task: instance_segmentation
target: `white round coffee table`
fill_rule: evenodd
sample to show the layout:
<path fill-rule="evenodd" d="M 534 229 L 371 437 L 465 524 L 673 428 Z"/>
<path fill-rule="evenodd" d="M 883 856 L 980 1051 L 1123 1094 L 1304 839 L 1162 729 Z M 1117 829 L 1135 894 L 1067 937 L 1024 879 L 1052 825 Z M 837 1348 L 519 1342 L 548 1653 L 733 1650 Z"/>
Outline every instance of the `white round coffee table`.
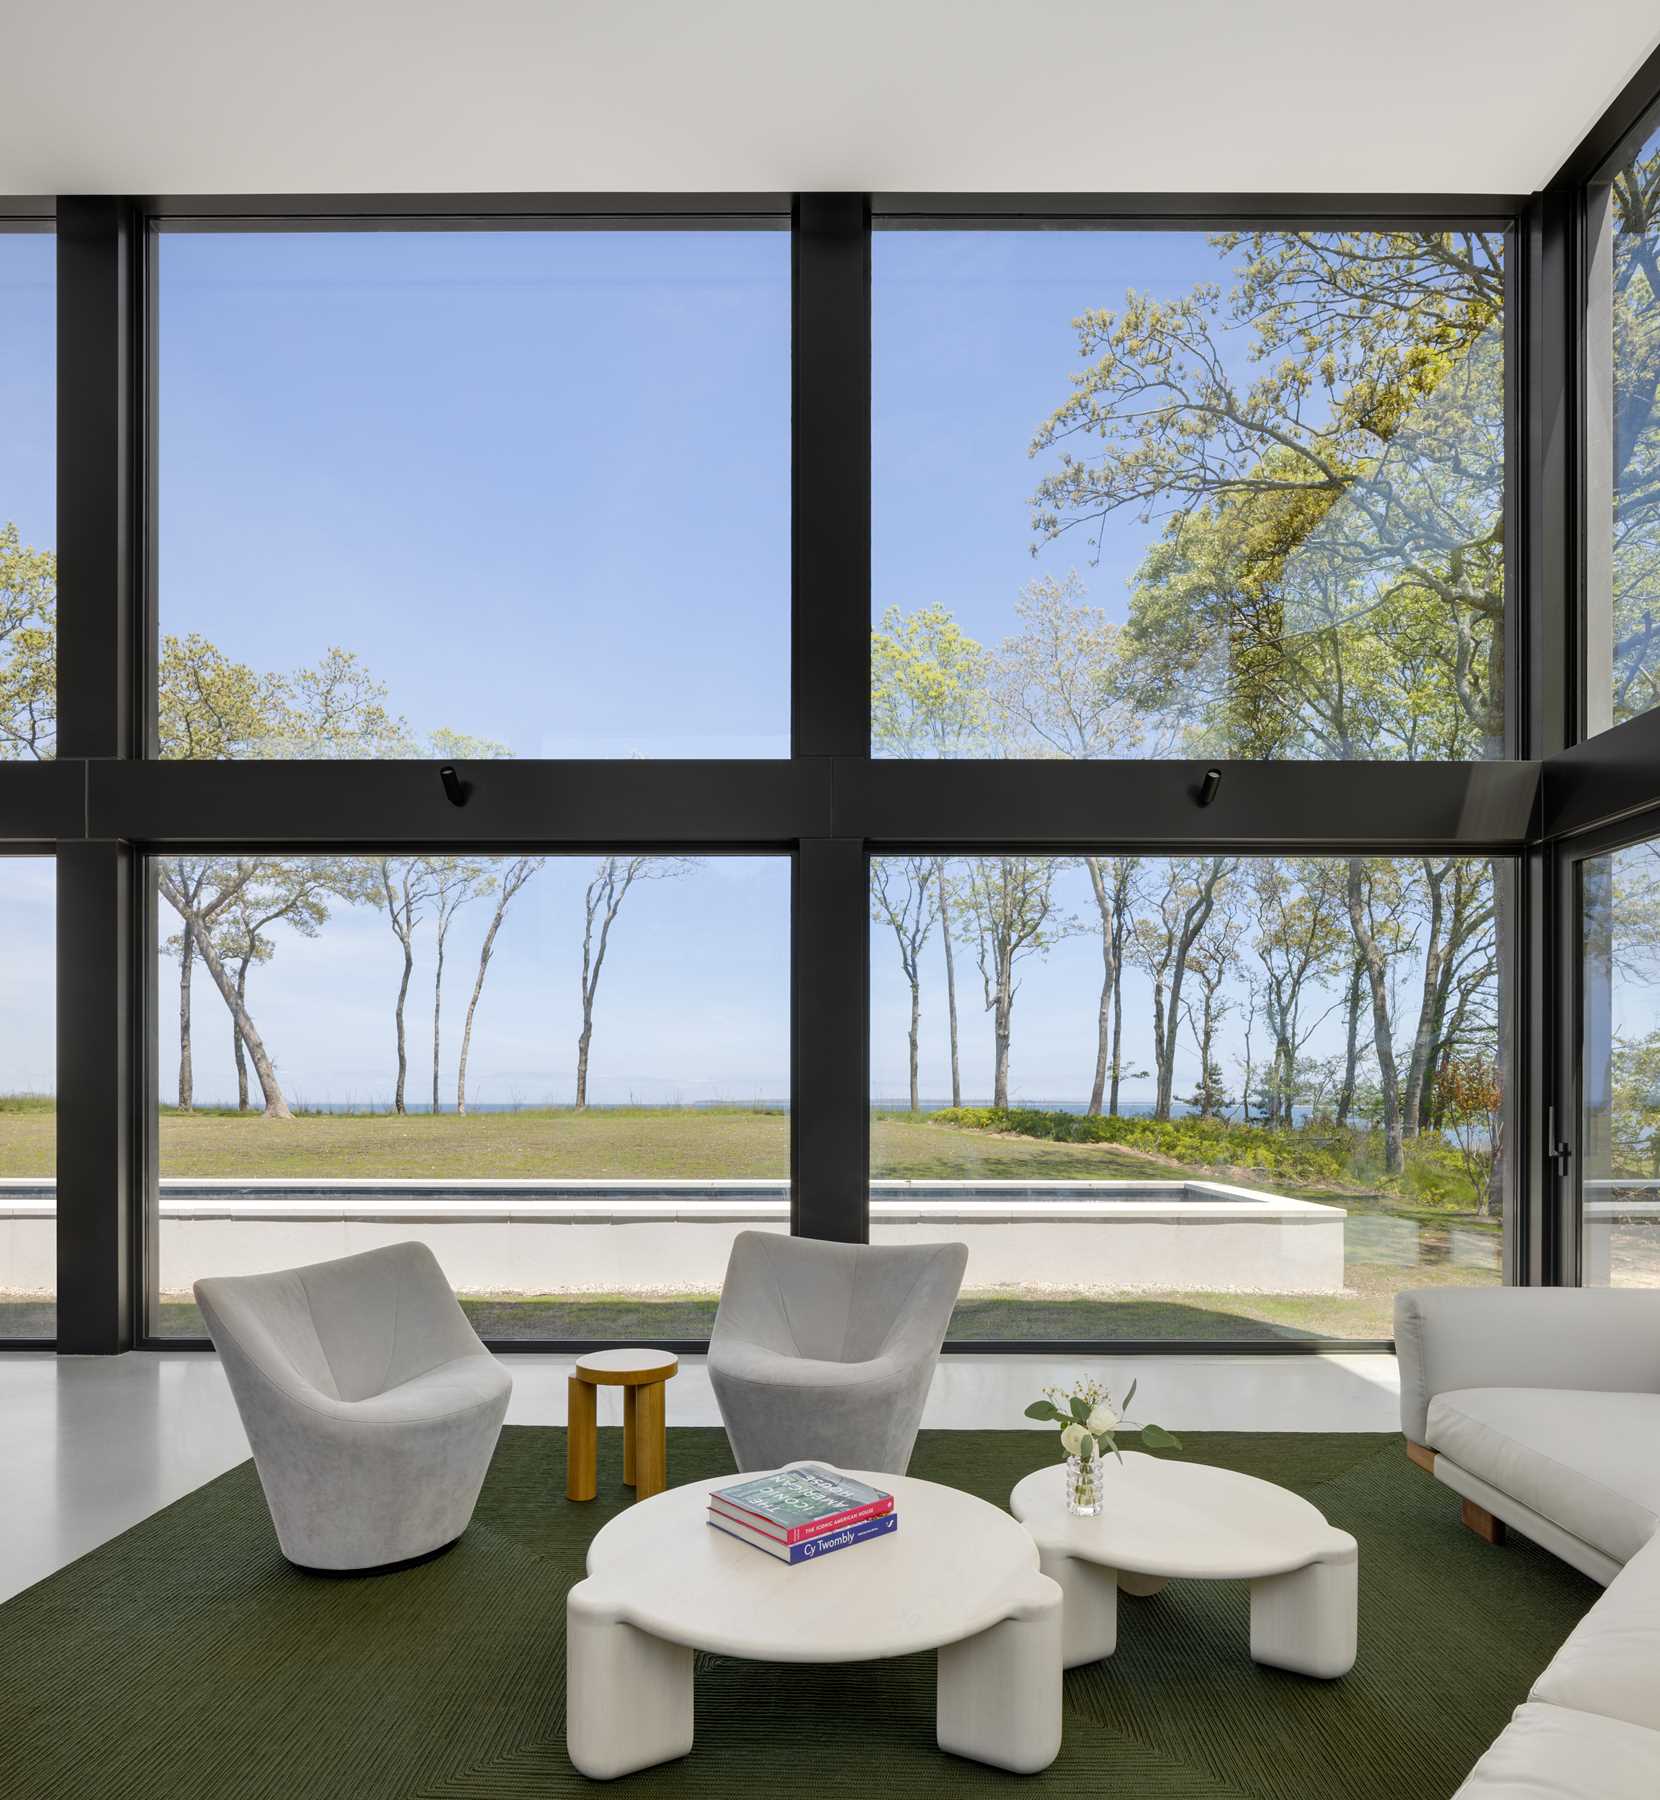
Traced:
<path fill-rule="evenodd" d="M 1103 1514 L 1076 1518 L 1066 1511 L 1063 1466 L 1057 1463 L 1025 1478 L 1014 1488 L 1009 1505 L 1039 1546 L 1042 1569 L 1064 1590 L 1063 1661 L 1067 1668 L 1113 1654 L 1117 1646 L 1117 1593 L 1153 1594 L 1170 1579 L 1248 1580 L 1251 1588 L 1251 1655 L 1258 1662 L 1322 1678 L 1342 1676 L 1356 1657 L 1358 1548 L 1352 1536 L 1331 1526 L 1310 1502 L 1280 1487 L 1233 1471 L 1126 1452 L 1121 1463 L 1108 1456 L 1102 1469 Z"/>
<path fill-rule="evenodd" d="M 938 1648 L 936 1741 L 946 1751 L 1020 1773 L 1041 1771 L 1057 1756 L 1061 1739 L 1061 1593 L 1041 1572 L 1032 1537 L 1002 1510 L 966 1493 L 907 1477 L 843 1471 L 895 1495 L 898 1529 L 793 1567 L 707 1525 L 707 1493 L 733 1481 L 731 1475 L 671 1489 L 620 1513 L 595 1536 L 588 1553 L 588 1578 L 570 1590 L 567 1605 L 567 1746 L 574 1766 L 587 1777 L 609 1779 L 684 1755 L 693 1747 L 693 1652 L 773 1662 L 861 1662 Z"/>

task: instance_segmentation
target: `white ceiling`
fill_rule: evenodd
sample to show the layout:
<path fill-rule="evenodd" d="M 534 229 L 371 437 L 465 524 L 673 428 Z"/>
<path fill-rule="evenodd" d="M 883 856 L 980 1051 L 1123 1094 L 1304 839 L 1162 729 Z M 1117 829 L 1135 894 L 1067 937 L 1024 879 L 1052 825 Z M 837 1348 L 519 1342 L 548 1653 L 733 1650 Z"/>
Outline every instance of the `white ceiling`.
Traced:
<path fill-rule="evenodd" d="M 0 16 L 0 192 L 272 193 L 486 191 L 871 189 L 889 191 L 1529 191 L 1543 183 L 1654 46 L 1660 22 L 1653 0 L 1093 0 L 680 0 L 7 0 Z"/>

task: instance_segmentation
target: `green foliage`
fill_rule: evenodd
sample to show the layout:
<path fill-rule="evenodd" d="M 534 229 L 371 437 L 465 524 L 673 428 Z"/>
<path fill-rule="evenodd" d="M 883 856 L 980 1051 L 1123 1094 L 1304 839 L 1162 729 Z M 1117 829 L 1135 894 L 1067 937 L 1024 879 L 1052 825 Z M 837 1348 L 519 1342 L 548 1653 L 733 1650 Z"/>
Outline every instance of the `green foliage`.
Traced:
<path fill-rule="evenodd" d="M 1118 1117 L 1029 1109 L 964 1108 L 943 1109 L 931 1115 L 931 1122 L 967 1129 L 1002 1132 L 1063 1143 L 1117 1145 L 1145 1151 L 1196 1167 L 1260 1169 L 1303 1185 L 1345 1181 L 1351 1172 L 1350 1143 L 1355 1134 L 1322 1123 L 1270 1133 L 1258 1127 L 1189 1117 L 1161 1121 L 1148 1117 Z"/>

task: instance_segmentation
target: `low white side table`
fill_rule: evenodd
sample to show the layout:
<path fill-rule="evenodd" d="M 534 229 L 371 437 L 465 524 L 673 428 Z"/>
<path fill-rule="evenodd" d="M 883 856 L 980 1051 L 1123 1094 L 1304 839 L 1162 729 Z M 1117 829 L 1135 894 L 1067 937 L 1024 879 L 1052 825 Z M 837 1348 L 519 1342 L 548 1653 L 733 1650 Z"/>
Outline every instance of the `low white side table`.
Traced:
<path fill-rule="evenodd" d="M 1110 1655 L 1116 1650 L 1118 1594 L 1150 1595 L 1171 1579 L 1248 1580 L 1251 1594 L 1251 1654 L 1255 1661 L 1320 1678 L 1335 1678 L 1349 1671 L 1356 1659 L 1358 1548 L 1353 1536 L 1332 1527 L 1309 1501 L 1268 1482 L 1219 1468 L 1125 1452 L 1121 1463 L 1108 1456 L 1102 1470 L 1103 1514 L 1076 1518 L 1066 1511 L 1063 1466 L 1058 1462 L 1023 1479 L 1011 1494 L 1010 1508 L 1038 1543 L 1043 1571 L 1059 1584 L 1065 1596 L 1062 1660 L 1068 1668 Z"/>
<path fill-rule="evenodd" d="M 1053 1762 L 1061 1743 L 1061 1593 L 1042 1573 L 1031 1536 L 1002 1510 L 966 1493 L 907 1477 L 847 1470 L 854 1478 L 895 1493 L 898 1530 L 792 1567 L 707 1525 L 707 1493 L 734 1480 L 728 1476 L 671 1489 L 619 1513 L 594 1537 L 587 1559 L 588 1578 L 570 1590 L 567 1605 L 567 1747 L 574 1766 L 590 1778 L 609 1779 L 685 1755 L 692 1749 L 694 1651 L 771 1662 L 866 1661 L 938 1648 L 936 1730 L 941 1749 L 1018 1773 L 1035 1773 Z"/>

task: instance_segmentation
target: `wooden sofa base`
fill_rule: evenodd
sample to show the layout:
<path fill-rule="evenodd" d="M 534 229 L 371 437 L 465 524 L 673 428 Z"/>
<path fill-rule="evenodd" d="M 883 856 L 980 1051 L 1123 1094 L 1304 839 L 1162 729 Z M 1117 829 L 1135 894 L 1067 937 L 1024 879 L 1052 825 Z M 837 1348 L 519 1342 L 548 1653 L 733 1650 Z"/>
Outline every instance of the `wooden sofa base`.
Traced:
<path fill-rule="evenodd" d="M 1466 1498 L 1461 1500 L 1461 1523 L 1490 1545 L 1501 1545 L 1505 1542 L 1506 1528 L 1502 1520 L 1472 1500 Z M 1436 1453 L 1428 1447 L 1407 1439 L 1406 1450 L 1410 1460 L 1431 1474 L 1435 1473 Z"/>

